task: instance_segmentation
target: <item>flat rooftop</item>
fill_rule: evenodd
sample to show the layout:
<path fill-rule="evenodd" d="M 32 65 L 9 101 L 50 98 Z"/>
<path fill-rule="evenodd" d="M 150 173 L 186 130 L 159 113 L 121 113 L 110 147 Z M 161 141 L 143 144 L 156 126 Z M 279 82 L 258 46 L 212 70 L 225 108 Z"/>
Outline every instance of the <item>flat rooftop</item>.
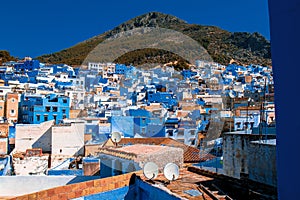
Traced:
<path fill-rule="evenodd" d="M 203 199 L 207 200 L 214 199 L 224 200 L 237 199 L 277 199 L 277 192 L 276 188 L 248 180 L 247 181 L 230 177 L 220 174 L 212 172 L 192 166 L 187 166 L 180 169 L 180 173 L 178 179 L 170 182 L 166 179 L 163 173 L 159 173 L 157 177 L 152 180 L 148 180 L 144 175 L 140 174 L 139 177 L 144 181 L 152 185 L 168 192 L 174 195 L 183 199 L 199 200 Z"/>
<path fill-rule="evenodd" d="M 167 183 L 166 179 L 163 174 L 163 173 L 158 174 L 158 176 L 152 181 L 147 180 L 146 176 L 141 175 L 140 178 L 144 181 L 151 184 L 156 187 L 169 192 L 184 199 L 192 199 L 190 200 L 199 199 L 204 199 L 208 200 L 213 199 L 207 194 L 199 188 L 199 183 L 213 180 L 213 178 L 208 177 L 196 174 L 187 170 L 187 168 L 182 168 L 181 170 L 180 168 L 180 173 L 179 178 L 169 183 Z M 197 196 L 191 196 L 185 192 L 190 190 L 195 190 L 201 193 L 201 195 Z M 221 196 L 217 196 L 219 197 L 220 200 L 226 198 L 220 198 Z"/>
<path fill-rule="evenodd" d="M 119 148 L 116 150 L 128 153 L 132 153 L 137 155 L 152 154 L 160 152 L 165 150 L 168 149 L 173 148 L 171 147 L 165 146 L 151 145 L 135 144 L 136 145 L 131 145 Z"/>

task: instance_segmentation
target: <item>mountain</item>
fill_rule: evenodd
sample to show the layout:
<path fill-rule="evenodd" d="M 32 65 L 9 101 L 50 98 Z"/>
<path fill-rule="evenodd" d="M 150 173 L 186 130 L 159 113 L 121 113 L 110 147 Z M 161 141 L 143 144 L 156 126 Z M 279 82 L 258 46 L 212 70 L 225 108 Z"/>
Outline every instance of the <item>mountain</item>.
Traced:
<path fill-rule="evenodd" d="M 71 65 L 78 65 L 82 64 L 87 55 L 99 44 L 112 36 L 121 32 L 143 27 L 157 27 L 174 30 L 184 34 L 196 41 L 205 48 L 213 60 L 214 61 L 226 65 L 233 61 L 242 65 L 256 64 L 263 65 L 271 65 L 270 42 L 259 33 L 235 32 L 230 32 L 215 26 L 206 26 L 195 24 L 190 24 L 174 16 L 157 12 L 150 12 L 132 19 L 118 26 L 111 30 L 79 43 L 71 47 L 55 53 L 40 56 L 36 58 L 43 62 L 54 63 L 65 63 Z M 180 56 L 161 49 L 148 49 L 142 49 L 127 53 L 115 60 L 116 62 L 125 63 L 141 64 L 153 61 L 163 63 L 182 59 Z"/>
<path fill-rule="evenodd" d="M 5 50 L 0 50 L 0 65 L 5 62 L 10 61 L 14 61 L 18 59 L 16 58 L 12 56 L 11 56 L 9 52 Z"/>

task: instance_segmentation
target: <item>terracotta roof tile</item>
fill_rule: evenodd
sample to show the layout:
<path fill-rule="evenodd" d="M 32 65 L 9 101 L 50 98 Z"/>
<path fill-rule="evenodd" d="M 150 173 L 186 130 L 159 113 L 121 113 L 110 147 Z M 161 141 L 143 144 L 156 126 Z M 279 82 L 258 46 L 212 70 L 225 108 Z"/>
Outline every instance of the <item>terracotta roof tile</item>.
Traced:
<path fill-rule="evenodd" d="M 183 154 L 185 164 L 186 163 L 195 163 L 209 159 L 213 158 L 214 156 L 210 154 L 204 153 L 200 156 L 200 150 L 194 147 L 186 145 L 183 143 L 170 138 L 167 138 L 162 137 L 158 138 L 122 138 L 120 142 L 119 141 L 118 146 L 132 145 L 137 144 L 159 145 L 163 146 L 176 147 L 182 148 L 184 152 L 184 156 Z M 105 143 L 103 147 L 105 147 Z"/>

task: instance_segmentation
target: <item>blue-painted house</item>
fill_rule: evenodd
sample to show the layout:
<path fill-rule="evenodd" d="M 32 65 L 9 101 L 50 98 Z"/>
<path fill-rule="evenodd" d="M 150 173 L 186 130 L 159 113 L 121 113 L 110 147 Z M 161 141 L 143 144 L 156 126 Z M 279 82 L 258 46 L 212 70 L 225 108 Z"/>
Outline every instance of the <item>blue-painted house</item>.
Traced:
<path fill-rule="evenodd" d="M 183 70 L 181 73 L 184 78 L 185 79 L 190 78 L 198 74 L 197 73 L 196 71 L 188 70 Z"/>
<path fill-rule="evenodd" d="M 70 108 L 70 101 L 69 97 L 61 95 L 53 94 L 46 95 L 28 94 L 22 94 L 21 99 L 19 105 L 19 119 L 20 123 L 29 124 L 39 124 L 39 123 L 51 120 L 55 120 L 55 123 L 59 123 L 65 118 L 69 118 Z"/>
<path fill-rule="evenodd" d="M 173 106 L 177 106 L 178 102 L 176 98 L 175 98 L 173 93 L 167 92 L 148 92 L 147 94 L 148 102 L 151 103 L 160 103 L 164 105 L 164 106 L 168 108 L 172 108 Z"/>
<path fill-rule="evenodd" d="M 126 65 L 122 64 L 116 64 L 115 67 L 115 74 L 119 74 L 122 75 L 120 74 L 124 75 L 128 70 L 128 67 Z"/>
<path fill-rule="evenodd" d="M 111 132 L 120 132 L 125 137 L 134 137 L 134 117 L 130 116 L 111 116 L 110 120 L 111 126 Z"/>
<path fill-rule="evenodd" d="M 39 60 L 26 60 L 25 62 L 16 64 L 14 66 L 15 71 L 19 72 L 32 71 L 40 68 L 40 64 Z"/>
<path fill-rule="evenodd" d="M 146 110 L 142 109 L 129 109 L 129 115 L 133 117 L 134 117 L 134 133 L 137 134 L 142 137 L 165 137 L 165 133 L 164 118 L 155 116 L 150 112 Z"/>

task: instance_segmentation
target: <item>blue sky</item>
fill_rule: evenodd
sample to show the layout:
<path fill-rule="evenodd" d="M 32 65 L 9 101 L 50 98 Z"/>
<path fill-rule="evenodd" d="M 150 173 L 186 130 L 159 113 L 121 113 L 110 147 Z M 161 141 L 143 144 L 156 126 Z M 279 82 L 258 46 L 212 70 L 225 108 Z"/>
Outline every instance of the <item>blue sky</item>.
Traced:
<path fill-rule="evenodd" d="M 1 16 L 0 49 L 4 49 L 10 51 L 12 55 L 20 57 L 28 56 L 35 57 L 44 54 L 56 52 L 74 45 L 84 40 L 107 31 L 124 22 L 139 15 L 152 11 L 156 11 L 174 15 L 190 23 L 206 25 L 214 25 L 226 30 L 233 32 L 239 31 L 258 32 L 270 39 L 268 7 L 267 0 L 185 0 L 121 0 L 108 1 L 92 0 L 42 0 L 12 0 L 1 2 Z"/>

